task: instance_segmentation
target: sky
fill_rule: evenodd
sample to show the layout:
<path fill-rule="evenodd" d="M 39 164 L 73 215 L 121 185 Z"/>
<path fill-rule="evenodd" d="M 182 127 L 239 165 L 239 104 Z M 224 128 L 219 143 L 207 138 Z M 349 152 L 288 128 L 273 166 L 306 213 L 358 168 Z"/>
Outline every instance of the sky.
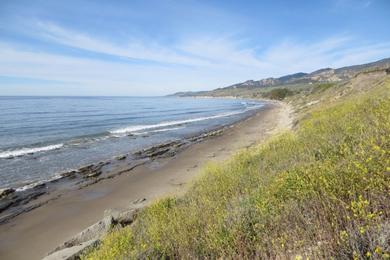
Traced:
<path fill-rule="evenodd" d="M 180 91 L 194 91 L 214 89 L 249 80 L 256 80 L 299 72 L 309 72 L 326 67 L 334 68 L 370 62 L 390 57 L 390 0 L 376 0 L 258 1 L 207 0 L 203 1 L 181 0 L 86 1 L 72 0 L 53 1 L 49 0 L 0 0 L 0 95 L 133 96 L 153 96 L 164 95 Z"/>

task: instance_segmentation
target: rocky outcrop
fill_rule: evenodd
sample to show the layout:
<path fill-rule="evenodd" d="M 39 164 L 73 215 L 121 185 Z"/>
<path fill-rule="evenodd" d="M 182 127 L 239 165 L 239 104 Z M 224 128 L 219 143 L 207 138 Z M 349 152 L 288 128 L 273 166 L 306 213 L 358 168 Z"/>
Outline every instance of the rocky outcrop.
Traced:
<path fill-rule="evenodd" d="M 121 155 L 116 157 L 115 158 L 115 159 L 120 161 L 126 159 L 127 157 L 127 155 Z"/>
<path fill-rule="evenodd" d="M 133 154 L 138 158 L 148 158 L 152 159 L 160 157 L 172 156 L 176 154 L 179 147 L 184 146 L 185 142 L 177 140 L 153 146 L 152 147 L 141 150 Z"/>
<path fill-rule="evenodd" d="M 60 174 L 60 177 L 31 187 L 17 192 L 13 189 L 0 189 L 0 224 L 8 221 L 16 216 L 24 213 L 41 206 L 49 201 L 60 197 L 62 193 L 62 188 L 66 192 L 73 189 L 79 189 L 96 183 L 104 179 L 113 178 L 118 175 L 129 172 L 136 167 L 159 158 L 173 157 L 179 152 L 193 143 L 200 142 L 205 139 L 220 135 L 224 131 L 224 127 L 222 129 L 201 133 L 198 135 L 155 145 L 131 154 L 130 153 L 117 156 L 109 160 L 83 166 L 78 169 L 65 172 Z M 43 195 L 49 195 L 46 197 L 40 197 Z"/>
<path fill-rule="evenodd" d="M 113 228 L 121 228 L 132 224 L 136 218 L 137 214 L 141 208 L 145 206 L 146 199 L 142 198 L 132 203 L 129 209 L 121 211 L 120 210 L 110 209 L 105 211 L 103 219 L 74 236 L 56 248 L 43 259 L 45 260 L 64 259 L 69 260 L 80 259 L 80 256 L 92 247 L 96 247 L 104 236 Z"/>
<path fill-rule="evenodd" d="M 107 233 L 111 228 L 113 225 L 114 220 L 111 216 L 107 216 L 98 222 L 84 230 L 61 245 L 57 247 L 54 251 L 55 252 L 62 250 L 62 249 L 74 247 L 79 245 L 88 241 L 97 240 L 101 239 L 103 235 Z"/>
<path fill-rule="evenodd" d="M 6 188 L 4 189 L 0 189 L 0 198 L 6 197 L 8 195 L 14 192 L 15 192 L 15 190 L 11 188 Z"/>
<path fill-rule="evenodd" d="M 72 260 L 78 260 L 82 254 L 86 252 L 90 249 L 94 247 L 99 246 L 98 245 L 100 241 L 98 239 L 94 239 L 79 244 L 69 248 L 65 248 L 61 250 L 55 252 L 43 258 L 43 260 L 57 260 L 61 259 Z"/>
<path fill-rule="evenodd" d="M 110 163 L 108 162 L 100 162 L 97 164 L 93 164 L 85 166 L 79 169 L 78 172 L 85 178 L 89 178 L 96 177 L 102 174 L 102 167 Z"/>

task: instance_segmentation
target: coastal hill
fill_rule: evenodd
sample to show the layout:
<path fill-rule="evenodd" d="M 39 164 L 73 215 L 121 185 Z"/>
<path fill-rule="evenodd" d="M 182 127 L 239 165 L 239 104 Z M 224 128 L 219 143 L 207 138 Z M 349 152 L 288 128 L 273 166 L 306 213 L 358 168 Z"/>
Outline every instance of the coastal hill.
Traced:
<path fill-rule="evenodd" d="M 105 236 L 99 245 L 86 252 L 82 259 L 143 259 L 147 258 L 196 259 L 390 259 L 390 192 L 390 138 L 390 80 L 389 59 L 374 63 L 335 69 L 324 69 L 308 74 L 299 73 L 280 78 L 242 83 L 223 89 L 200 93 L 199 95 L 221 94 L 222 90 L 243 89 L 253 91 L 233 92 L 237 95 L 253 95 L 260 89 L 278 87 L 274 98 L 285 100 L 271 104 L 291 107 L 293 122 L 292 127 L 276 134 L 268 140 L 240 151 L 227 161 L 211 163 L 190 186 L 184 195 L 162 198 L 140 211 L 128 226 L 116 228 Z M 284 88 L 292 83 L 293 88 Z"/>
<path fill-rule="evenodd" d="M 301 72 L 284 76 L 277 78 L 272 78 L 272 77 L 259 80 L 249 80 L 229 86 L 215 89 L 210 91 L 188 92 L 178 92 L 172 95 L 175 96 L 186 97 L 197 96 L 212 96 L 210 97 L 227 96 L 254 97 L 268 97 L 266 93 L 277 88 L 285 88 L 291 91 L 299 90 L 308 85 L 335 82 L 341 82 L 346 81 L 352 78 L 357 74 L 361 72 L 386 68 L 390 68 L 390 58 L 386 58 L 378 61 L 365 64 L 343 67 L 335 69 L 327 68 L 320 69 L 310 73 Z"/>

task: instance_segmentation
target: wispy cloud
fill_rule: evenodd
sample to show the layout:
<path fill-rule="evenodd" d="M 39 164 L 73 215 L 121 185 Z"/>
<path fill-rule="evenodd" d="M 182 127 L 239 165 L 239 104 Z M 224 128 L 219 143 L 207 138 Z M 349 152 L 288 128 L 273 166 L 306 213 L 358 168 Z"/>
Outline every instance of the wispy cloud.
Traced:
<path fill-rule="evenodd" d="M 356 44 L 353 37 L 343 35 L 310 42 L 286 40 L 260 50 L 256 46 L 252 46 L 244 39 L 229 35 L 214 37 L 207 36 L 181 39 L 167 46 L 155 41 L 146 43 L 130 39 L 119 43 L 109 39 L 98 38 L 77 30 L 66 28 L 51 22 L 41 21 L 34 24 L 31 36 L 54 45 L 71 47 L 84 51 L 113 56 L 119 59 L 108 59 L 99 56 L 92 58 L 87 55 L 72 56 L 63 52 L 51 52 L 29 46 L 0 42 L 0 76 L 7 76 L 66 82 L 73 86 L 78 85 L 85 93 L 107 95 L 111 94 L 126 95 L 158 95 L 185 90 L 202 90 L 225 86 L 248 79 L 257 79 L 302 71 L 308 72 L 324 67 L 337 67 L 367 62 L 390 56 L 390 42 L 377 43 Z M 148 61 L 141 63 L 133 60 Z"/>
<path fill-rule="evenodd" d="M 109 41 L 96 38 L 81 32 L 62 27 L 53 23 L 40 21 L 36 23 L 35 32 L 36 35 L 44 39 L 68 46 L 94 52 L 117 56 L 123 58 L 144 60 L 148 61 L 166 63 L 170 63 L 186 65 L 205 65 L 205 61 L 203 60 L 178 54 L 173 50 L 163 47 L 153 42 L 142 42 L 135 40 L 130 40 L 127 42 L 120 45 Z"/>
<path fill-rule="evenodd" d="M 363 61 L 382 55 L 388 55 L 389 43 L 356 46 L 353 37 L 344 35 L 325 39 L 319 41 L 307 43 L 287 40 L 258 52 L 255 48 L 246 47 L 241 43 L 246 41 L 233 36 L 205 37 L 198 37 L 182 40 L 169 46 L 163 46 L 155 42 L 142 42 L 131 39 L 121 44 L 101 39 L 48 22 L 36 22 L 35 35 L 52 42 L 88 51 L 130 59 L 143 60 L 157 63 L 185 65 L 189 66 L 219 68 L 227 68 L 234 65 L 237 69 L 246 68 L 268 69 L 272 67 L 290 67 L 300 69 L 309 70 L 318 66 L 331 66 L 348 65 L 341 61 L 363 59 Z M 357 56 L 360 58 L 352 58 Z"/>
<path fill-rule="evenodd" d="M 120 44 L 91 36 L 81 32 L 62 27 L 53 23 L 49 22 L 38 21 L 33 29 L 34 35 L 46 40 L 60 44 L 88 51 L 130 59 L 143 60 L 157 63 L 174 64 L 178 65 L 212 67 L 232 65 L 236 66 L 257 67 L 264 65 L 257 57 L 253 49 L 240 47 L 240 42 L 228 36 L 218 38 L 208 37 L 189 39 L 184 40 L 170 46 L 163 46 L 155 42 L 142 42 L 138 40 L 130 39 Z"/>
<path fill-rule="evenodd" d="M 390 57 L 390 42 L 378 44 L 369 44 L 357 45 L 353 38 L 343 36 L 341 37 L 336 37 L 317 42 L 311 43 L 286 42 L 276 45 L 265 52 L 262 57 L 265 62 L 271 66 L 278 75 L 279 75 L 301 71 L 308 72 L 325 67 L 331 67 L 335 68 L 369 62 L 388 57 Z"/>
<path fill-rule="evenodd" d="M 176 79 L 177 82 L 183 81 L 182 74 L 175 75 L 171 68 L 158 67 L 121 63 L 85 58 L 67 56 L 56 54 L 52 54 L 20 49 L 8 44 L 1 43 L 0 46 L 0 75 L 4 76 L 21 77 L 26 77 L 36 79 L 53 80 L 67 82 L 71 85 L 77 85 L 93 93 L 107 94 L 114 87 L 117 94 L 124 94 L 134 92 L 140 95 L 145 95 L 149 93 L 162 94 L 165 92 L 163 86 L 168 86 L 168 81 Z M 173 89 L 177 88 L 177 84 L 170 84 Z M 160 86 L 156 85 L 156 80 L 160 82 Z"/>

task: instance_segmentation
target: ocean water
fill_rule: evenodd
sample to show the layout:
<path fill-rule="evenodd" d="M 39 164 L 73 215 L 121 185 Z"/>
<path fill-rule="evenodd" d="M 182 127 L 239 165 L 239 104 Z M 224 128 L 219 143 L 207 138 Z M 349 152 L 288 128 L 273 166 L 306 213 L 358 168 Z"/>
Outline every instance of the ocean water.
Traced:
<path fill-rule="evenodd" d="M 0 188 L 9 187 L 17 187 L 53 178 L 60 173 L 121 154 L 136 151 L 149 146 L 168 141 L 189 137 L 205 131 L 229 124 L 239 120 L 263 106 L 260 102 L 231 99 L 206 99 L 163 97 L 31 97 L 0 97 Z"/>

